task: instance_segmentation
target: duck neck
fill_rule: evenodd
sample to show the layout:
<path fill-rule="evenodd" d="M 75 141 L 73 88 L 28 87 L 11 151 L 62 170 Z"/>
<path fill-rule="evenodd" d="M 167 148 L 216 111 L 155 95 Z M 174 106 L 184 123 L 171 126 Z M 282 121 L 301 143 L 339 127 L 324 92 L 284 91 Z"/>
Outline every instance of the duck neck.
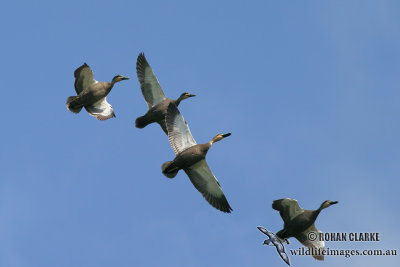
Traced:
<path fill-rule="evenodd" d="M 312 213 L 312 217 L 314 221 L 315 221 L 315 220 L 318 216 L 322 210 L 324 208 L 321 207 L 319 208 L 318 209 L 313 211 Z"/>
<path fill-rule="evenodd" d="M 180 103 L 183 99 L 181 96 L 179 98 L 175 100 L 175 105 L 178 107 Z"/>
<path fill-rule="evenodd" d="M 111 81 L 109 84 L 109 86 L 107 86 L 107 94 L 110 92 L 113 87 L 115 83 L 116 82 Z"/>
<path fill-rule="evenodd" d="M 209 150 L 214 142 L 212 139 L 210 142 L 204 144 L 204 147 L 203 147 L 206 152 Z"/>
<path fill-rule="evenodd" d="M 209 152 L 208 151 L 210 148 L 212 144 L 211 141 L 210 142 L 203 144 L 200 146 L 202 151 L 203 151 L 205 155 Z"/>

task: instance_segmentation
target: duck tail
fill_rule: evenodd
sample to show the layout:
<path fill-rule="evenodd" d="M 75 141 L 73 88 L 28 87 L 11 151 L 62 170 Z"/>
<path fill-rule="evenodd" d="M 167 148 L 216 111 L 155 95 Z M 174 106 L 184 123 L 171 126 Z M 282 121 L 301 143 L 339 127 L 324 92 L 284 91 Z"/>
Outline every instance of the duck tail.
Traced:
<path fill-rule="evenodd" d="M 168 161 L 164 163 L 163 163 L 161 167 L 162 171 L 162 172 L 166 177 L 170 178 L 174 178 L 177 174 L 179 170 L 180 169 L 175 166 L 173 161 Z"/>
<path fill-rule="evenodd" d="M 138 128 L 143 128 L 145 127 L 150 123 L 147 118 L 146 113 L 146 115 L 139 117 L 135 120 L 135 126 Z"/>
<path fill-rule="evenodd" d="M 67 109 L 74 113 L 79 113 L 81 110 L 83 106 L 79 103 L 79 97 L 77 96 L 71 96 L 67 98 L 66 105 Z"/>

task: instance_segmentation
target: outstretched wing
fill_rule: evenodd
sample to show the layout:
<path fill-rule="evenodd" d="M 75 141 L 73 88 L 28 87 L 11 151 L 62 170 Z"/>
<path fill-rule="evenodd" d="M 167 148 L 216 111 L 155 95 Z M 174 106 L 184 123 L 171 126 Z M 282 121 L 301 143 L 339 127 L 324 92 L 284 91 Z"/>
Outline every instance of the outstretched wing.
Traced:
<path fill-rule="evenodd" d="M 275 234 L 274 234 L 266 229 L 260 226 L 256 227 L 263 233 L 269 237 L 271 239 L 275 237 Z"/>
<path fill-rule="evenodd" d="M 79 95 L 81 92 L 92 84 L 97 82 L 94 78 L 94 77 L 93 73 L 89 66 L 85 63 L 84 64 L 75 70 L 74 73 L 75 81 L 74 86 L 77 94 Z"/>
<path fill-rule="evenodd" d="M 97 119 L 102 121 L 111 118 L 115 117 L 115 115 L 112 107 L 107 101 L 105 96 L 104 98 L 90 106 L 85 106 L 85 108 L 89 114 L 97 118 Z"/>
<path fill-rule="evenodd" d="M 212 206 L 219 210 L 223 212 L 230 213 L 232 209 L 229 204 L 216 178 L 211 171 L 206 161 L 202 160 L 195 164 L 190 167 L 185 169 L 186 173 L 195 187 Z"/>
<path fill-rule="evenodd" d="M 137 71 L 137 76 L 141 86 L 141 90 L 146 102 L 147 102 L 149 108 L 154 106 L 166 99 L 164 92 L 163 92 L 159 83 L 151 68 L 146 59 L 143 53 L 140 53 L 137 59 L 136 69 Z"/>
<path fill-rule="evenodd" d="M 285 198 L 286 199 L 281 199 L 273 201 L 272 208 L 279 211 L 282 218 L 285 224 L 289 222 L 298 215 L 304 212 L 304 210 L 300 208 L 298 203 L 297 200 L 293 199 Z"/>
<path fill-rule="evenodd" d="M 278 253 L 284 262 L 285 261 L 290 267 L 290 260 L 286 252 L 285 246 L 284 245 L 278 237 L 273 233 L 262 227 L 258 226 L 257 228 L 263 233 L 267 235 L 269 238 L 269 239 L 264 241 L 264 245 L 265 244 L 269 245 L 271 243 L 274 245 Z"/>
<path fill-rule="evenodd" d="M 171 145 L 176 155 L 184 150 L 197 144 L 194 139 L 187 124 L 182 115 L 179 111 L 175 104 L 170 103 L 167 110 L 167 114 L 165 120 L 168 133 L 168 137 Z"/>
<path fill-rule="evenodd" d="M 295 238 L 305 246 L 311 249 L 312 256 L 317 260 L 324 260 L 324 256 L 322 253 L 323 248 L 324 250 L 325 245 L 323 239 L 321 242 L 319 239 L 320 233 L 323 233 L 317 229 L 314 224 L 301 233 L 295 236 Z"/>
<path fill-rule="evenodd" d="M 283 261 L 285 261 L 290 267 L 290 260 L 286 252 L 286 250 L 284 244 L 281 242 L 275 241 L 273 243 L 276 249 L 278 254 L 279 254 Z"/>

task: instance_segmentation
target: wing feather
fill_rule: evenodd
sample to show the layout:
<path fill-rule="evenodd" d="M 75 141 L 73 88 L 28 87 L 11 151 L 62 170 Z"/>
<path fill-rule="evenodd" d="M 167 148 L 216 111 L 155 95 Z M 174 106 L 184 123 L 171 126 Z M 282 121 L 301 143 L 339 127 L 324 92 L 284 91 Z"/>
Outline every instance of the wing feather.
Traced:
<path fill-rule="evenodd" d="M 232 209 L 229 204 L 216 178 L 211 171 L 206 161 L 202 160 L 195 164 L 190 167 L 185 169 L 186 173 L 195 187 L 212 206 L 219 210 L 223 212 L 230 213 Z"/>
<path fill-rule="evenodd" d="M 273 201 L 272 208 L 279 211 L 282 218 L 285 223 L 286 224 L 298 215 L 304 212 L 304 210 L 300 208 L 298 203 L 297 200 L 293 199 L 285 198 L 286 199 L 281 199 Z"/>
<path fill-rule="evenodd" d="M 115 117 L 115 115 L 112 107 L 107 101 L 105 96 L 104 98 L 94 104 L 89 106 L 85 106 L 85 108 L 89 114 L 97 118 L 97 119 L 102 121 L 105 120 Z"/>
<path fill-rule="evenodd" d="M 156 105 L 166 99 L 166 97 L 157 79 L 152 70 L 143 53 L 140 53 L 137 59 L 136 69 L 137 71 L 137 76 L 141 86 L 141 90 L 146 102 L 150 108 Z"/>
<path fill-rule="evenodd" d="M 94 78 L 94 76 L 92 71 L 89 66 L 85 63 L 83 65 L 78 68 L 74 71 L 74 75 L 75 81 L 74 86 L 77 94 L 79 95 L 81 92 L 92 84 L 97 82 Z"/>
<path fill-rule="evenodd" d="M 324 256 L 322 253 L 323 248 L 324 249 L 325 245 L 323 240 L 320 241 L 318 237 L 322 232 L 316 228 L 314 224 L 301 233 L 295 236 L 295 238 L 305 246 L 311 249 L 312 256 L 317 260 L 324 260 Z M 311 232 L 315 233 L 316 239 L 311 241 L 309 238 Z M 319 251 L 320 253 L 317 252 Z"/>
<path fill-rule="evenodd" d="M 168 133 L 168 137 L 171 145 L 176 155 L 188 148 L 197 144 L 193 137 L 187 124 L 182 115 L 174 103 L 170 103 L 167 110 L 166 120 L 166 125 Z"/>

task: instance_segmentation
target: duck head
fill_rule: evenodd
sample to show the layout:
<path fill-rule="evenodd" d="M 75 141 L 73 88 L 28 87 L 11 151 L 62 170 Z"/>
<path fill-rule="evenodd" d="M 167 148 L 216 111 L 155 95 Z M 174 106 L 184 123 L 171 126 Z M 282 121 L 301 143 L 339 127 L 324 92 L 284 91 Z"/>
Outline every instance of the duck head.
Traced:
<path fill-rule="evenodd" d="M 327 200 L 323 202 L 320 207 L 321 210 L 326 208 L 330 206 L 338 203 L 338 201 L 333 201 Z"/>
<path fill-rule="evenodd" d="M 178 106 L 182 100 L 192 97 L 196 96 L 196 95 L 188 93 L 189 92 L 186 92 L 182 93 L 178 99 L 177 99 L 175 104 Z"/>
<path fill-rule="evenodd" d="M 124 80 L 126 80 L 130 79 L 121 75 L 116 75 L 118 76 L 114 76 L 112 80 L 112 83 L 116 83 Z"/>
<path fill-rule="evenodd" d="M 218 134 L 210 141 L 211 143 L 212 144 L 221 140 L 231 135 L 231 133 L 226 133 L 228 134 Z"/>
<path fill-rule="evenodd" d="M 181 100 L 182 100 L 192 97 L 196 96 L 196 95 L 188 93 L 189 92 L 185 92 L 181 94 L 179 98 Z"/>

